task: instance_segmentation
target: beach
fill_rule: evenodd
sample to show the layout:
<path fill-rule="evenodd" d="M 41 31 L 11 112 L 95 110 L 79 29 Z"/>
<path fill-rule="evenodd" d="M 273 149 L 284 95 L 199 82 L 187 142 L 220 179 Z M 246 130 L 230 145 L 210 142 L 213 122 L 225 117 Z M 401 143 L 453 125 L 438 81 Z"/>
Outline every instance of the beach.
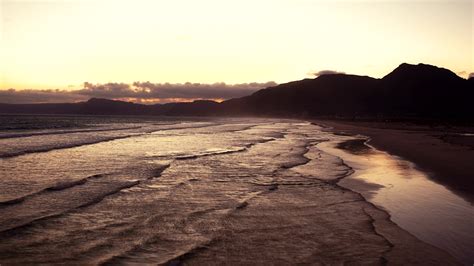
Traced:
<path fill-rule="evenodd" d="M 474 155 L 474 128 L 466 126 L 450 126 L 442 125 L 432 126 L 424 124 L 393 122 L 362 122 L 327 120 L 318 120 L 317 123 L 331 128 L 337 132 L 342 132 L 355 135 L 359 134 L 371 138 L 367 143 L 377 148 L 388 152 L 391 154 L 402 157 L 413 162 L 423 171 L 428 173 L 432 178 L 446 186 L 472 203 L 474 199 L 474 178 L 472 173 L 474 172 L 474 165 L 473 161 Z"/>
<path fill-rule="evenodd" d="M 344 149 L 330 147 L 360 138 L 334 132 L 310 122 L 284 119 L 228 118 L 162 120 L 155 118 L 122 120 L 117 118 L 97 118 L 86 117 L 62 128 L 2 130 L 0 141 L 3 147 L 0 162 L 0 175 L 4 177 L 0 193 L 0 264 L 60 263 L 87 264 L 207 264 L 382 264 L 421 264 L 456 265 L 462 262 L 447 251 L 421 240 L 394 222 L 388 209 L 373 203 L 365 194 L 341 185 L 346 178 L 357 175 L 363 168 L 354 166 L 347 154 L 335 154 Z M 25 117 L 15 117 L 25 126 Z"/>

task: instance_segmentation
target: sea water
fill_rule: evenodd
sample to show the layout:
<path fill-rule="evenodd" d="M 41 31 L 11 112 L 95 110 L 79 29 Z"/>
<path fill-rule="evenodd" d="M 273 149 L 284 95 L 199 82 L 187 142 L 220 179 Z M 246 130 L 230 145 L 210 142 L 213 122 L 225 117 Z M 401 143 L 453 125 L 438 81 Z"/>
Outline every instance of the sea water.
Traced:
<path fill-rule="evenodd" d="M 352 155 L 330 146 L 354 138 L 331 133 L 309 122 L 283 119 L 245 118 L 193 118 L 85 116 L 26 116 L 0 116 L 0 263 L 68 263 L 167 263 L 202 246 L 211 245 L 231 233 L 222 229 L 232 213 L 246 206 L 249 200 L 275 190 L 279 186 L 297 187 L 300 195 L 312 188 L 326 189 L 321 181 L 329 180 L 343 182 L 352 171 L 351 164 L 357 171 L 350 178 L 364 179 L 367 175 L 378 178 L 365 178 L 365 182 L 373 189 L 364 196 L 389 212 L 394 222 L 423 240 L 445 249 L 465 262 L 473 257 L 466 248 L 472 246 L 472 229 L 465 227 L 466 223 L 472 222 L 472 206 L 466 206 L 438 185 L 427 185 L 424 180 L 417 191 L 405 189 L 419 184 L 413 182 L 404 187 L 399 184 L 406 180 L 420 180 L 420 173 L 411 171 L 399 172 L 399 167 L 385 165 L 397 164 L 400 160 L 374 150 L 379 159 L 372 154 Z M 296 222 L 301 228 L 289 228 L 289 233 L 313 226 L 306 221 L 311 217 L 310 202 L 292 202 L 305 208 Z M 275 224 L 264 224 L 251 234 L 268 234 L 267 230 L 285 231 Z M 453 250 L 438 242 L 446 240 L 440 232 L 451 235 L 450 244 L 460 244 Z M 306 236 L 293 235 L 299 245 L 308 240 Z"/>

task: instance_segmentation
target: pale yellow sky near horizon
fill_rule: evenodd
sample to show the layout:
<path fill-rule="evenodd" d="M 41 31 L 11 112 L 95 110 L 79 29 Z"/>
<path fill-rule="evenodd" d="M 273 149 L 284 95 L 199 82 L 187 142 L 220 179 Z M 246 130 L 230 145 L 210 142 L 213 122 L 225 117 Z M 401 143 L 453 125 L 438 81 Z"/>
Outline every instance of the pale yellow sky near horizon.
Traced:
<path fill-rule="evenodd" d="M 269 0 L 245 0 L 235 1 L 213 0 L 176 0 L 172 1 L 130 0 L 36 0 L 0 0 L 0 22 L 1 78 L 0 89 L 79 89 L 85 81 L 95 83 L 145 81 L 179 83 L 189 82 L 212 83 L 216 82 L 237 83 L 274 81 L 280 83 L 309 77 L 308 73 L 324 70 L 334 70 L 375 77 L 382 77 L 403 62 L 432 64 L 448 68 L 464 77 L 474 71 L 473 32 L 473 0 L 412 1 L 408 0 L 389 1 Z"/>

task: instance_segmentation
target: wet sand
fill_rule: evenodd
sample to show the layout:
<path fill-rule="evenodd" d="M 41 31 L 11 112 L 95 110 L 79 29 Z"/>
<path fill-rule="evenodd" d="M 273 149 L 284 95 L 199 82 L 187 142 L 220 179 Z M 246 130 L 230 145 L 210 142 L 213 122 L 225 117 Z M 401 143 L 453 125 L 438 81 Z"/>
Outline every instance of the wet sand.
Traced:
<path fill-rule="evenodd" d="M 376 148 L 397 156 L 401 157 L 416 164 L 418 168 L 429 175 L 432 179 L 448 188 L 460 196 L 472 203 L 474 202 L 474 137 L 474 128 L 464 127 L 431 127 L 422 125 L 395 123 L 365 122 L 332 121 L 328 120 L 317 120 L 316 124 L 332 128 L 337 132 L 351 134 L 358 134 L 370 137 L 369 144 Z"/>
<path fill-rule="evenodd" d="M 373 148 L 365 143 L 368 138 L 353 139 L 347 136 L 345 141 L 340 140 L 324 142 L 317 145 L 318 149 L 340 158 L 354 170 L 353 174 L 339 180 L 337 184 L 344 187 L 362 194 L 364 198 L 378 207 L 388 212 L 392 221 L 419 239 L 442 249 L 448 252 L 466 265 L 471 265 L 474 257 L 474 231 L 472 227 L 472 221 L 474 221 L 474 209 L 471 204 L 443 186 L 433 181 L 424 173 L 418 170 L 414 164 L 401 158 Z"/>

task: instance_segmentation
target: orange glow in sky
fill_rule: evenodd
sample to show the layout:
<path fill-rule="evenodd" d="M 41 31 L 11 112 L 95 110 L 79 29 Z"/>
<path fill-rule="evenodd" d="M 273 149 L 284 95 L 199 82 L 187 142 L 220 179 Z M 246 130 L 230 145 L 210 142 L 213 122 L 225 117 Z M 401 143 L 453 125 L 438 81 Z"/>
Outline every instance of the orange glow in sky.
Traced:
<path fill-rule="evenodd" d="M 236 1 L 214 0 L 155 0 L 0 0 L 1 81 L 0 89 L 79 89 L 84 82 L 102 83 L 143 81 L 181 83 L 188 81 L 206 83 L 223 82 L 232 83 L 275 81 L 279 83 L 306 78 L 309 72 L 328 69 L 376 77 L 381 77 L 403 62 L 432 64 L 448 68 L 464 77 L 473 71 L 473 8 L 471 0 L 443 0 L 431 1 L 417 0 L 376 1 L 282 0 L 242 0 Z"/>

